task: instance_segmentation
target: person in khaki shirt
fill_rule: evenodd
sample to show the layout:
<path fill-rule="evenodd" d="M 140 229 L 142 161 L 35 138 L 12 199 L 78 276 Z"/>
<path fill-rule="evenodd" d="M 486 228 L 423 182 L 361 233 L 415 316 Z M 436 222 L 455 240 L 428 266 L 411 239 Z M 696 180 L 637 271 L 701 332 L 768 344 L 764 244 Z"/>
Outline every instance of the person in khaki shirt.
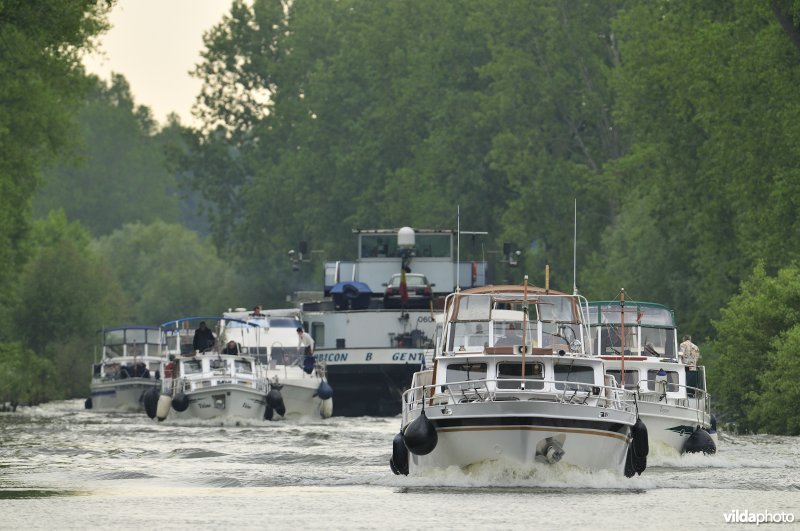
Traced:
<path fill-rule="evenodd" d="M 687 397 L 695 397 L 695 390 L 700 382 L 698 380 L 698 374 L 696 368 L 700 356 L 699 349 L 691 340 L 691 335 L 684 335 L 679 350 L 679 355 L 680 361 L 686 365 L 686 377 Z"/>
<path fill-rule="evenodd" d="M 700 356 L 699 349 L 691 340 L 691 335 L 684 335 L 679 350 L 679 357 L 681 362 L 688 366 L 689 370 L 695 370 Z"/>

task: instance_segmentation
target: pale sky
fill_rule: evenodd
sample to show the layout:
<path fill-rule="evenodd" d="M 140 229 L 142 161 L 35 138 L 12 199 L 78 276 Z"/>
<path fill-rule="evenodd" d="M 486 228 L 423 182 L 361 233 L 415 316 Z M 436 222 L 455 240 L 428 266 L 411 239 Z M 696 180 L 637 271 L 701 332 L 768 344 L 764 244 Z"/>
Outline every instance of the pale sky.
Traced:
<path fill-rule="evenodd" d="M 229 12 L 233 0 L 119 0 L 109 17 L 112 28 L 100 38 L 102 56 L 95 54 L 83 61 L 88 71 L 108 81 L 112 72 L 124 75 L 130 85 L 135 104 L 149 106 L 160 125 L 165 124 L 167 115 L 176 112 L 184 125 L 196 125 L 189 112 L 201 87 L 201 82 L 188 74 L 200 61 L 200 52 L 203 47 L 202 34 L 221 21 L 222 17 Z"/>

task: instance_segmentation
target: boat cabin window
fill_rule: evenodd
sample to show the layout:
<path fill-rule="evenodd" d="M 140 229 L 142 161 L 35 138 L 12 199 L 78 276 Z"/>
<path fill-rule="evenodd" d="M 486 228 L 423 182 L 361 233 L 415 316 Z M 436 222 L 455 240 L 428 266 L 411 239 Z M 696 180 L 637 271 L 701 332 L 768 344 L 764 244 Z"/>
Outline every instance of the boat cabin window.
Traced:
<path fill-rule="evenodd" d="M 560 349 L 569 350 L 569 346 L 572 341 L 581 338 L 580 334 L 579 325 L 575 324 L 571 325 L 562 323 L 542 323 L 542 346 L 547 348 L 551 346 Z"/>
<path fill-rule="evenodd" d="M 201 360 L 193 359 L 188 360 L 183 360 L 183 374 L 187 375 L 192 374 L 197 374 L 202 373 L 202 364 Z"/>
<path fill-rule="evenodd" d="M 516 362 L 501 362 L 497 364 L 497 389 L 519 389 L 522 378 L 522 363 Z M 544 368 L 542 363 L 525 363 L 525 380 L 527 389 L 542 389 L 544 385 L 543 381 L 544 375 Z"/>
<path fill-rule="evenodd" d="M 250 362 L 245 360 L 240 360 L 236 359 L 238 360 L 234 360 L 235 372 L 241 374 L 252 374 L 252 366 Z"/>
<path fill-rule="evenodd" d="M 637 316 L 637 320 L 643 325 L 674 327 L 674 317 L 672 311 L 665 308 L 659 308 L 640 306 L 639 309 L 639 313 Z"/>
<path fill-rule="evenodd" d="M 643 350 L 642 355 L 651 356 L 654 350 L 659 357 L 664 358 L 675 359 L 676 350 L 675 345 L 675 338 L 674 329 L 662 329 L 642 327 L 641 333 L 642 335 L 642 344 Z M 647 348 L 649 344 L 653 350 Z"/>
<path fill-rule="evenodd" d="M 639 384 L 639 374 L 638 370 L 625 370 L 625 379 L 624 383 L 625 389 L 637 389 Z M 621 370 L 607 370 L 606 373 L 607 374 L 614 377 L 617 383 L 617 384 L 621 385 Z"/>
<path fill-rule="evenodd" d="M 589 385 L 571 386 L 563 382 L 575 382 L 585 384 L 594 384 L 594 368 L 591 366 L 585 366 L 570 364 L 557 364 L 554 368 L 554 379 L 556 382 L 556 389 L 562 390 L 566 385 L 569 390 L 575 389 L 581 391 L 590 391 Z"/>
<path fill-rule="evenodd" d="M 527 339 L 523 341 L 522 330 L 522 322 L 504 322 L 498 321 L 493 324 L 494 334 L 494 346 L 500 346 L 521 345 L 523 344 L 530 345 L 532 341 L 536 346 L 536 323 L 530 322 L 526 323 L 526 330 L 525 334 Z"/>
<path fill-rule="evenodd" d="M 446 382 L 459 382 L 477 380 L 485 380 L 487 375 L 487 363 L 452 363 L 447 365 L 446 376 Z M 459 388 L 468 389 L 471 387 L 469 384 L 465 384 Z"/>
<path fill-rule="evenodd" d="M 622 330 L 621 326 L 602 326 L 600 332 L 600 343 L 598 351 L 598 355 L 617 356 L 621 355 L 622 341 Z M 630 356 L 632 351 L 637 350 L 637 341 L 636 326 L 625 327 L 625 328 L 625 355 Z"/>
<path fill-rule="evenodd" d="M 578 321 L 575 315 L 572 299 L 568 297 L 558 296 L 546 296 L 540 296 L 537 306 L 539 312 L 540 320 L 545 321 L 574 322 Z"/>
<path fill-rule="evenodd" d="M 469 347 L 477 347 L 482 348 L 488 345 L 489 338 L 488 331 L 488 324 L 484 322 L 455 322 L 451 328 L 451 345 L 447 348 L 454 351 L 465 350 Z"/>
<path fill-rule="evenodd" d="M 397 243 L 397 234 L 360 234 L 360 258 L 397 257 L 401 256 Z M 416 233 L 415 238 L 415 256 L 424 257 L 450 258 L 452 254 L 452 235 L 448 233 L 436 234 L 424 234 Z"/>
<path fill-rule="evenodd" d="M 288 317 L 282 317 L 278 318 L 269 318 L 269 326 L 275 328 L 288 328 L 296 330 L 296 328 L 303 326 L 299 320 Z"/>
<path fill-rule="evenodd" d="M 227 360 L 223 359 L 211 359 L 209 363 L 210 365 L 210 369 L 213 370 L 225 369 L 227 364 Z"/>
<path fill-rule="evenodd" d="M 320 322 L 312 322 L 310 328 L 310 333 L 315 342 L 316 346 L 319 347 L 323 346 L 327 347 L 331 346 L 326 344 L 325 333 L 325 327 L 324 323 Z M 308 326 L 303 328 L 306 330 L 309 330 Z"/>
<path fill-rule="evenodd" d="M 457 305 L 456 314 L 458 321 L 489 321 L 491 309 L 492 300 L 489 295 L 472 295 L 466 296 L 462 295 L 458 295 L 454 298 Z"/>
<path fill-rule="evenodd" d="M 679 391 L 679 374 L 675 371 L 666 371 L 667 375 L 667 392 L 675 392 Z M 656 390 L 655 381 L 657 375 L 659 371 L 657 370 L 648 370 L 647 378 L 647 390 L 654 391 Z"/>

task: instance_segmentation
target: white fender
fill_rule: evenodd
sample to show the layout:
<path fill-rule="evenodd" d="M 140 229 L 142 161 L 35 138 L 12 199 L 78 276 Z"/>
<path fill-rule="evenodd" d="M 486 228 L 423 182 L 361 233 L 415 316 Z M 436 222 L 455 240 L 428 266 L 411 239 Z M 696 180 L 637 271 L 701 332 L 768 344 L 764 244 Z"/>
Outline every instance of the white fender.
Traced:
<path fill-rule="evenodd" d="M 171 407 L 172 397 L 169 395 L 161 394 L 158 401 L 156 414 L 158 421 L 163 421 L 167 416 L 169 412 Z"/>
<path fill-rule="evenodd" d="M 320 414 L 322 418 L 328 418 L 332 416 L 333 406 L 333 402 L 332 397 L 321 401 L 320 410 Z"/>

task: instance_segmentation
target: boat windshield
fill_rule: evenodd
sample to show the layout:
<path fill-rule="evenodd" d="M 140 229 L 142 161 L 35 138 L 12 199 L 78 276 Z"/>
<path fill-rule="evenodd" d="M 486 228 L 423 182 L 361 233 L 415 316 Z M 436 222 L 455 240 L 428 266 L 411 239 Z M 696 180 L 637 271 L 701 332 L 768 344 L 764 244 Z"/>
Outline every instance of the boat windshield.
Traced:
<path fill-rule="evenodd" d="M 575 308 L 572 297 L 556 296 L 551 296 L 545 295 L 539 297 L 538 308 L 541 320 L 547 322 L 554 322 L 575 323 L 580 322 L 575 313 Z"/>
<path fill-rule="evenodd" d="M 242 374 L 252 374 L 252 366 L 250 362 L 246 360 L 240 360 L 238 359 L 234 361 L 235 367 L 235 372 Z"/>
<path fill-rule="evenodd" d="M 189 360 L 183 360 L 183 374 L 187 375 L 194 374 L 202 373 L 202 364 L 201 360 L 193 359 Z"/>
<path fill-rule="evenodd" d="M 654 328 L 642 327 L 641 331 L 643 352 L 642 355 L 649 356 L 657 356 L 663 358 L 675 359 L 676 355 L 675 336 L 674 329 Z"/>
<path fill-rule="evenodd" d="M 302 327 L 302 323 L 298 320 L 293 318 L 269 318 L 269 326 L 275 328 L 286 328 L 297 329 L 298 327 Z"/>
<path fill-rule="evenodd" d="M 139 355 L 140 356 L 146 353 L 146 345 L 151 345 L 156 347 L 160 345 L 160 334 L 158 330 L 152 330 L 144 328 L 127 328 L 125 329 L 109 330 L 104 332 L 103 337 L 103 344 L 105 348 L 106 356 L 110 357 Z"/>

